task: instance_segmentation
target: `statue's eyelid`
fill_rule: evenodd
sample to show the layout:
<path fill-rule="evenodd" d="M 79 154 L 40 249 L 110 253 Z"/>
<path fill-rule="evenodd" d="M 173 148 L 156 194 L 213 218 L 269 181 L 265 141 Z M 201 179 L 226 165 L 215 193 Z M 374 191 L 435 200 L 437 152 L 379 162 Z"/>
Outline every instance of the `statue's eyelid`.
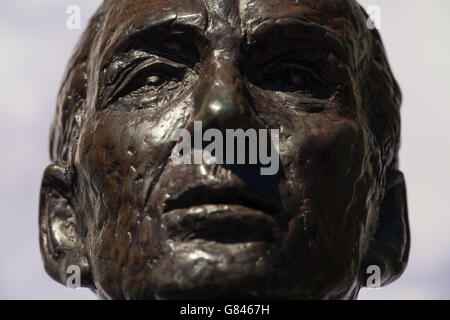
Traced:
<path fill-rule="evenodd" d="M 104 96 L 103 103 L 100 104 L 102 110 L 109 104 L 113 102 L 137 75 L 146 70 L 155 66 L 165 66 L 168 76 L 173 75 L 177 72 L 179 76 L 186 71 L 186 66 L 172 61 L 164 58 L 151 55 L 139 63 L 134 62 L 124 67 L 121 73 L 111 85 L 111 87 L 107 91 Z"/>

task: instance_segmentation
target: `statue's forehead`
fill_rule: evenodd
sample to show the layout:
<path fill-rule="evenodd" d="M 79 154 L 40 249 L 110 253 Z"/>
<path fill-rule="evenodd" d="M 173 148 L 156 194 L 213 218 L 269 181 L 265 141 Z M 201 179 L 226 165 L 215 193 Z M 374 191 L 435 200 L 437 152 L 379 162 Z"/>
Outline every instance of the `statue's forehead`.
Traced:
<path fill-rule="evenodd" d="M 129 22 L 138 25 L 144 23 L 150 19 L 161 15 L 167 12 L 176 12 L 180 15 L 197 14 L 205 11 L 205 6 L 203 0 L 120 0 L 116 1 L 112 1 L 110 5 L 110 14 L 108 23 L 111 24 L 125 22 Z"/>
<path fill-rule="evenodd" d="M 274 19 L 274 20 L 286 18 L 301 18 L 322 25 L 332 25 L 334 20 L 341 18 L 349 13 L 350 5 L 355 3 L 351 0 L 239 0 L 240 14 L 243 22 L 256 19 Z"/>
<path fill-rule="evenodd" d="M 181 19 L 188 16 L 201 15 L 207 16 L 214 13 L 229 21 L 234 21 L 245 27 L 263 20 L 276 20 L 286 18 L 298 18 L 335 29 L 337 28 L 336 20 L 340 20 L 351 11 L 347 9 L 353 4 L 354 0 L 119 0 L 110 2 L 110 11 L 107 28 L 110 32 L 121 26 L 128 28 L 138 27 L 152 21 L 158 20 L 165 16 L 174 15 Z"/>

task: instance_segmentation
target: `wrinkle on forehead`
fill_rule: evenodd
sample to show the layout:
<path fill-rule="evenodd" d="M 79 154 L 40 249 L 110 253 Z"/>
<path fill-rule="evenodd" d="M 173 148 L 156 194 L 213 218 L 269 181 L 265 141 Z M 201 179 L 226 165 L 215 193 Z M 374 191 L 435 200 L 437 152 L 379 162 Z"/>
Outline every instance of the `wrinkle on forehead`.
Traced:
<path fill-rule="evenodd" d="M 338 30 L 343 20 L 353 20 L 357 3 L 353 0 L 239 0 L 239 7 L 242 20 L 247 25 L 252 23 L 269 19 L 276 20 L 286 18 L 298 18 L 318 24 L 328 28 Z"/>
<path fill-rule="evenodd" d="M 224 20 L 228 20 L 232 24 L 239 24 L 240 17 L 239 16 L 239 9 L 237 0 L 203 0 L 208 11 L 208 12 L 213 13 L 220 17 L 220 18 Z"/>
<path fill-rule="evenodd" d="M 286 18 L 297 18 L 323 26 L 342 36 L 347 32 L 348 27 L 354 27 L 357 4 L 355 0 L 109 0 L 103 4 L 108 7 L 110 12 L 104 33 L 106 40 L 116 33 L 117 29 L 123 29 L 132 28 L 144 24 L 150 20 L 158 19 L 167 14 L 172 13 L 179 17 L 194 14 L 215 15 L 223 20 L 228 21 L 232 26 L 241 25 L 243 34 L 248 29 L 265 20 L 271 20 L 275 21 Z"/>
<path fill-rule="evenodd" d="M 108 17 L 106 34 L 112 34 L 119 29 L 138 29 L 143 26 L 149 24 L 165 19 L 168 15 L 175 15 L 175 17 L 182 17 L 205 14 L 206 13 L 206 9 L 202 0 L 116 0 L 112 0 L 109 9 L 110 13 Z"/>

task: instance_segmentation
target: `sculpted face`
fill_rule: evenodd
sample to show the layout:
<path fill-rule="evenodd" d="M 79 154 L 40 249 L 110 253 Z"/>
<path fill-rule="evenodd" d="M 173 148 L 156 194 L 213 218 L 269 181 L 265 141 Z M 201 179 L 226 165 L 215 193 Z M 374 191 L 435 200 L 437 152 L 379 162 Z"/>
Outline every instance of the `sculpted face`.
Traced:
<path fill-rule="evenodd" d="M 383 284 L 392 281 L 403 271 L 407 259 L 409 243 L 403 178 L 396 168 L 394 156 L 382 158 L 373 137 L 364 103 L 361 79 L 369 76 L 357 72 L 356 64 L 359 59 L 357 28 L 359 9 L 353 1 L 290 1 L 286 0 L 198 1 L 106 1 L 98 13 L 99 29 L 84 37 L 86 60 L 69 70 L 60 98 L 61 108 L 78 103 L 79 109 L 70 116 L 71 128 L 54 125 L 52 148 L 54 164 L 45 171 L 41 199 L 41 248 L 47 270 L 55 279 L 65 283 L 67 266 L 81 266 L 83 285 L 93 288 L 101 298 L 121 299 L 234 298 L 318 299 L 325 298 L 355 298 L 365 279 L 367 265 L 376 264 L 382 268 Z M 175 144 L 171 137 L 177 129 L 184 128 L 192 132 L 193 121 L 201 121 L 205 129 L 279 129 L 279 171 L 274 175 L 263 175 L 251 165 L 175 164 L 171 157 Z"/>

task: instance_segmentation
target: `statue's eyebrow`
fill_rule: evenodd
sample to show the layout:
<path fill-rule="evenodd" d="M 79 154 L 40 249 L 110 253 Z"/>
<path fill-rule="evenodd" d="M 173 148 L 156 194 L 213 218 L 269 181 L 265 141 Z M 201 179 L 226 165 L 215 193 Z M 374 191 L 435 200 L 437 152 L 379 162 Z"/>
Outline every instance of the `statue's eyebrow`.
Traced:
<path fill-rule="evenodd" d="M 284 18 L 278 20 L 268 19 L 256 24 L 247 27 L 245 31 L 247 45 L 251 46 L 261 42 L 272 42 L 278 40 L 284 41 L 304 39 L 317 42 L 318 46 L 326 47 L 333 51 L 339 59 L 345 63 L 348 63 L 348 55 L 342 42 L 336 33 L 325 27 L 315 23 L 296 18 Z"/>
<path fill-rule="evenodd" d="M 204 32 L 206 28 L 207 20 L 206 14 L 202 13 L 198 13 L 179 15 L 174 11 L 167 11 L 163 16 L 155 17 L 149 17 L 144 24 L 137 26 L 132 25 L 128 28 L 118 28 L 118 31 L 109 39 L 103 54 L 103 62 L 107 62 L 114 55 L 119 54 L 127 50 L 129 44 L 135 40 L 145 38 L 147 34 L 153 33 L 157 35 L 162 35 L 160 31 L 167 34 L 176 33 L 190 33 L 195 34 L 204 39 Z"/>

